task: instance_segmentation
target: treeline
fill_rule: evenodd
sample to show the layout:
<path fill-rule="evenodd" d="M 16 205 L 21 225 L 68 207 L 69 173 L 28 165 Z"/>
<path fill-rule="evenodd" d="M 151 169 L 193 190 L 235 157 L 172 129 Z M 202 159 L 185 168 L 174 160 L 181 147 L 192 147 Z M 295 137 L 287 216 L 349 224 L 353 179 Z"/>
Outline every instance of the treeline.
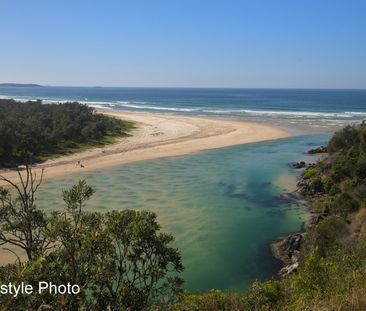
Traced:
<path fill-rule="evenodd" d="M 44 104 L 40 101 L 19 102 L 11 99 L 0 99 L 0 167 L 6 167 L 18 165 L 30 160 L 35 161 L 39 161 L 44 159 L 51 155 L 58 154 L 63 154 L 79 147 L 83 144 L 100 144 L 107 141 L 107 137 L 125 135 L 132 123 L 119 120 L 100 114 L 95 113 L 95 109 L 76 102 L 59 104 Z"/>

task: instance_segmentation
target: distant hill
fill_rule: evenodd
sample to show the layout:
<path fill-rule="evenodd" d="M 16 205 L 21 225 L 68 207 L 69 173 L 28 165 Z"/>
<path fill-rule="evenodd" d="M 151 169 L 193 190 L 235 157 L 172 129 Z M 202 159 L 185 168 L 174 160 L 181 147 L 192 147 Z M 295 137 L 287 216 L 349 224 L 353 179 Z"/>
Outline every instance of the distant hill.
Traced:
<path fill-rule="evenodd" d="M 28 84 L 12 83 L 0 83 L 0 87 L 42 87 L 42 85 L 34 84 Z"/>

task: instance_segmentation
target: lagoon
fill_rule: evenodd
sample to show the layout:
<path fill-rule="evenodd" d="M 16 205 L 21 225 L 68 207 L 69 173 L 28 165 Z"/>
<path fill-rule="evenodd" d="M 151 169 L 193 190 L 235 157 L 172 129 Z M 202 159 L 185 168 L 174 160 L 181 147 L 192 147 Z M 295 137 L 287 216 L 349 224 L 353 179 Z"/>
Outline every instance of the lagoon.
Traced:
<path fill-rule="evenodd" d="M 61 191 L 76 183 L 79 178 L 84 178 L 97 190 L 94 196 L 88 203 L 86 209 L 103 212 L 115 209 L 143 209 L 155 212 L 164 231 L 172 233 L 176 237 L 175 246 L 180 249 L 185 269 L 183 273 L 186 289 L 193 292 L 207 291 L 214 288 L 223 290 L 244 291 L 254 279 L 265 279 L 274 276 L 281 265 L 272 257 L 269 244 L 282 235 L 301 230 L 304 222 L 308 216 L 303 202 L 285 199 L 280 195 L 293 191 L 298 173 L 291 168 L 291 162 L 302 160 L 315 161 L 316 157 L 307 155 L 306 150 L 325 143 L 330 138 L 328 134 L 293 137 L 276 141 L 252 144 L 204 152 L 186 156 L 167 158 L 110 168 L 102 171 L 45 181 L 39 192 L 37 204 L 48 211 L 62 209 Z"/>

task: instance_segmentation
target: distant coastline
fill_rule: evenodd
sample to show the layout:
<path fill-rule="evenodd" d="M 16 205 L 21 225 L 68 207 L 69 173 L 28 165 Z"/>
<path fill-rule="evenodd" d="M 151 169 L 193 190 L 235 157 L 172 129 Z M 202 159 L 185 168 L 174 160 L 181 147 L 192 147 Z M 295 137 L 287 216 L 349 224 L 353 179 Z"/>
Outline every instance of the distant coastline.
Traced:
<path fill-rule="evenodd" d="M 45 87 L 42 85 L 29 83 L 29 84 L 13 83 L 0 83 L 0 87 Z"/>

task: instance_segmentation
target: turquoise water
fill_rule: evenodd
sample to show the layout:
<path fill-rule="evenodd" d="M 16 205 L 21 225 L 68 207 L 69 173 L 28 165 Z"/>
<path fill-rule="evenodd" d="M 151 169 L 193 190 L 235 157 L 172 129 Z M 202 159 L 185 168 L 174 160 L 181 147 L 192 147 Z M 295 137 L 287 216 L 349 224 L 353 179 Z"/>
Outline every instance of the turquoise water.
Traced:
<path fill-rule="evenodd" d="M 181 250 L 184 264 L 186 268 L 183 274 L 186 281 L 186 288 L 191 291 L 204 291 L 214 288 L 242 291 L 256 278 L 267 278 L 275 275 L 279 265 L 271 256 L 269 244 L 281 235 L 300 230 L 307 215 L 301 203 L 291 202 L 281 199 L 279 195 L 293 190 L 296 174 L 291 168 L 289 163 L 310 157 L 303 153 L 312 146 L 324 143 L 328 139 L 327 135 L 297 137 L 276 141 L 216 150 L 187 156 L 168 158 L 112 168 L 88 174 L 49 181 L 44 183 L 39 195 L 38 205 L 48 210 L 60 209 L 62 205 L 61 190 L 69 187 L 81 177 L 96 188 L 96 193 L 88 205 L 88 209 L 103 212 L 114 209 L 144 209 L 156 212 L 164 230 L 170 232 L 176 237 L 175 246 Z"/>

